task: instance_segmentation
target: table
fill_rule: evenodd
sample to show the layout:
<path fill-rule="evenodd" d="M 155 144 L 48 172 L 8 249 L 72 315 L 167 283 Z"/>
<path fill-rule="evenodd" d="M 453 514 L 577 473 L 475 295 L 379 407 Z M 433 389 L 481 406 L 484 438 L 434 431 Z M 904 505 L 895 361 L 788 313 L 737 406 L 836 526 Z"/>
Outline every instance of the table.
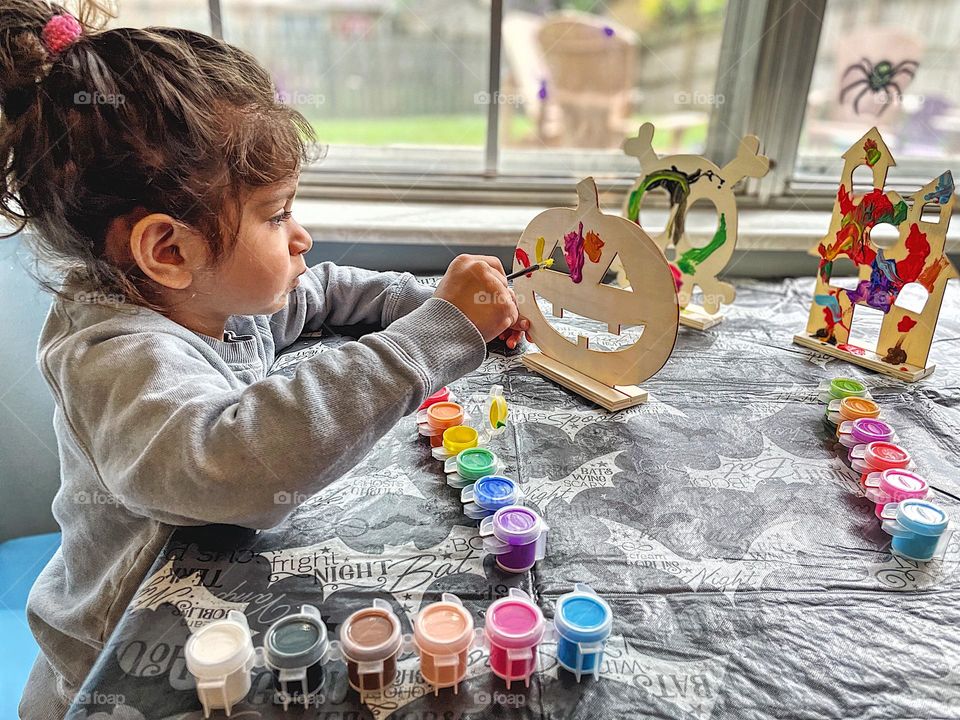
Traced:
<path fill-rule="evenodd" d="M 320 711 L 291 708 L 286 715 L 332 718 L 579 718 L 960 717 L 960 533 L 953 534 L 940 561 L 921 564 L 896 558 L 854 475 L 835 457 L 815 391 L 821 379 L 843 375 L 863 378 L 932 484 L 960 495 L 960 343 L 960 295 L 950 287 L 932 353 L 938 369 L 930 379 L 910 386 L 790 344 L 806 323 L 812 280 L 741 281 L 737 301 L 722 325 L 704 333 L 682 328 L 673 356 L 647 387 L 650 403 L 610 415 L 524 369 L 517 356 L 491 354 L 480 370 L 453 386 L 460 395 L 484 394 L 494 382 L 504 385 L 512 413 L 508 431 L 493 446 L 550 525 L 546 558 L 526 575 L 507 576 L 482 554 L 476 528 L 461 514 L 461 504 L 408 417 L 345 477 L 304 503 L 283 526 L 259 533 L 225 526 L 177 530 L 101 655 L 68 717 L 82 718 L 99 709 L 124 718 L 202 717 L 182 651 L 190 629 L 233 608 L 245 612 L 258 645 L 270 623 L 307 602 L 318 606 L 332 634 L 348 614 L 379 597 L 389 601 L 409 632 L 409 617 L 444 592 L 456 592 L 481 624 L 486 607 L 513 586 L 529 591 L 550 619 L 556 599 L 579 581 L 590 585 L 613 606 L 614 624 L 600 681 L 575 679 L 557 666 L 552 645 L 541 646 L 540 670 L 528 687 L 507 688 L 487 670 L 483 650 L 472 651 L 468 678 L 456 696 L 449 689 L 436 696 L 419 680 L 414 657 L 402 661 L 400 679 L 393 689 L 363 706 L 348 687 L 342 665 L 329 672 Z M 270 676 L 260 670 L 247 701 L 233 709 L 238 717 L 287 717 L 271 700 Z M 274 368 L 290 373 L 298 360 L 346 338 L 304 338 Z M 960 503 L 941 495 L 935 499 L 960 521 Z"/>

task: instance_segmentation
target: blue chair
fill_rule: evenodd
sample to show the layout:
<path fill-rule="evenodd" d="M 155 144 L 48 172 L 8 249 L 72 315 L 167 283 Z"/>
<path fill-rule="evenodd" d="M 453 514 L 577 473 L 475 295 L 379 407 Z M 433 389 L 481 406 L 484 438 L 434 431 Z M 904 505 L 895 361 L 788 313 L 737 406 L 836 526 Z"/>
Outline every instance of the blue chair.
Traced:
<path fill-rule="evenodd" d="M 0 653 L 0 718 L 16 718 L 19 701 L 30 670 L 38 651 L 38 647 L 27 624 L 25 609 L 29 591 L 40 572 L 60 545 L 60 532 L 19 538 L 0 543 L 0 636 L 4 641 L 4 652 Z"/>

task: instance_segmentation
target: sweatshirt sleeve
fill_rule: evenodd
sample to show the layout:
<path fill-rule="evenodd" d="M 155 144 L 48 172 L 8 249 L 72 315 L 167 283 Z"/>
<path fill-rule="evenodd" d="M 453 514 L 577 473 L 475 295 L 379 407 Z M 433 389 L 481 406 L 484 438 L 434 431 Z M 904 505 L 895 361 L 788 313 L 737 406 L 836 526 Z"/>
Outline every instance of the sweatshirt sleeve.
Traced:
<path fill-rule="evenodd" d="M 171 524 L 226 523 L 264 529 L 280 523 L 294 508 L 283 494 L 311 495 L 353 467 L 396 422 L 414 410 L 429 393 L 478 367 L 486 354 L 480 332 L 456 306 L 434 297 L 383 330 L 301 363 L 292 379 L 276 375 L 238 389 L 211 365 L 202 348 L 174 334 L 133 332 L 88 341 L 58 358 L 53 380 L 71 390 L 64 400 L 66 418 L 108 491 L 133 512 Z"/>
<path fill-rule="evenodd" d="M 300 278 L 300 284 L 290 295 L 287 307 L 270 317 L 270 328 L 278 352 L 291 344 L 304 332 L 317 332 L 325 326 L 340 327 L 358 324 L 374 325 L 384 328 L 424 304 L 433 294 L 433 288 L 419 283 L 414 276 L 408 273 L 378 272 L 325 262 L 309 268 Z"/>

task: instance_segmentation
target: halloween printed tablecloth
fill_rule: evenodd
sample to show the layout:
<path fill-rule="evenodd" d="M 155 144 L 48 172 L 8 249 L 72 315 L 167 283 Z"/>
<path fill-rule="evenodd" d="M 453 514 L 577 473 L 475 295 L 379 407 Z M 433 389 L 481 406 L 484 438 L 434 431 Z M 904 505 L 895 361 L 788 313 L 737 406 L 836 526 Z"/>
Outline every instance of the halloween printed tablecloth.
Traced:
<path fill-rule="evenodd" d="M 250 694 L 233 712 L 236 717 L 451 718 L 953 718 L 960 715 L 960 532 L 951 536 L 940 559 L 923 565 L 890 556 L 888 540 L 853 474 L 833 453 L 815 388 L 821 380 L 846 374 L 865 381 L 926 476 L 936 486 L 960 495 L 960 292 L 949 290 L 931 356 L 939 367 L 931 378 L 911 386 L 794 346 L 790 338 L 805 327 L 812 280 L 779 282 L 739 282 L 737 301 L 721 325 L 704 333 L 682 328 L 672 358 L 647 384 L 650 403 L 611 415 L 523 368 L 518 357 L 492 353 L 481 368 L 452 388 L 462 397 L 483 397 L 492 384 L 503 384 L 511 412 L 508 431 L 492 445 L 549 524 L 546 558 L 527 574 L 508 576 L 483 554 L 476 526 L 463 516 L 458 492 L 447 486 L 439 465 L 407 417 L 344 477 L 314 497 L 277 499 L 302 504 L 282 526 L 260 533 L 223 526 L 178 529 L 115 631 L 71 711 L 69 718 L 202 718 L 183 648 L 190 631 L 234 608 L 245 613 L 258 646 L 269 624 L 305 603 L 318 606 L 332 635 L 348 614 L 382 597 L 398 613 L 407 633 L 412 615 L 445 592 L 457 593 L 482 626 L 485 609 L 514 586 L 530 592 L 550 619 L 557 599 L 579 582 L 591 585 L 613 607 L 614 623 L 599 679 L 580 682 L 557 666 L 553 644 L 540 647 L 540 670 L 529 685 L 507 688 L 488 670 L 483 649 L 472 651 L 467 679 L 456 694 L 447 689 L 436 696 L 419 678 L 415 656 L 403 659 L 397 685 L 363 704 L 348 686 L 342 664 L 330 666 L 318 709 L 272 705 L 272 679 L 258 670 Z M 292 373 L 297 362 L 348 338 L 304 338 L 276 363 L 273 372 Z M 935 498 L 960 523 L 960 503 L 942 495 Z M 572 335 L 579 323 L 565 320 Z"/>

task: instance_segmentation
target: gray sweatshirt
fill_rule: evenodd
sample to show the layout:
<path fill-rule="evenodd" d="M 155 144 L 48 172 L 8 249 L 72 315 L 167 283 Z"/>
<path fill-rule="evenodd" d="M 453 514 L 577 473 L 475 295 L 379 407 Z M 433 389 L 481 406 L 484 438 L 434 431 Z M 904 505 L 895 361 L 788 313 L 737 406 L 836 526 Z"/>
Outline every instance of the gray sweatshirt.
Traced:
<path fill-rule="evenodd" d="M 231 316 L 224 339 L 203 336 L 144 308 L 56 300 L 41 335 L 37 359 L 56 401 L 54 421 L 63 478 L 52 511 L 62 530 L 62 545 L 33 586 L 27 605 L 28 621 L 41 649 L 20 707 L 25 718 L 62 717 L 64 705 L 75 694 L 147 572 L 176 526 L 222 523 L 265 529 L 281 522 L 296 506 L 274 501 L 278 492 L 301 498 L 313 494 L 354 466 L 399 419 L 415 410 L 427 395 L 481 365 L 486 348 L 480 332 L 457 307 L 432 295 L 432 290 L 407 274 L 378 273 L 324 263 L 309 269 L 284 309 L 272 316 Z M 278 353 L 304 332 L 359 323 L 378 324 L 386 329 L 303 361 L 292 378 L 266 374 Z"/>

